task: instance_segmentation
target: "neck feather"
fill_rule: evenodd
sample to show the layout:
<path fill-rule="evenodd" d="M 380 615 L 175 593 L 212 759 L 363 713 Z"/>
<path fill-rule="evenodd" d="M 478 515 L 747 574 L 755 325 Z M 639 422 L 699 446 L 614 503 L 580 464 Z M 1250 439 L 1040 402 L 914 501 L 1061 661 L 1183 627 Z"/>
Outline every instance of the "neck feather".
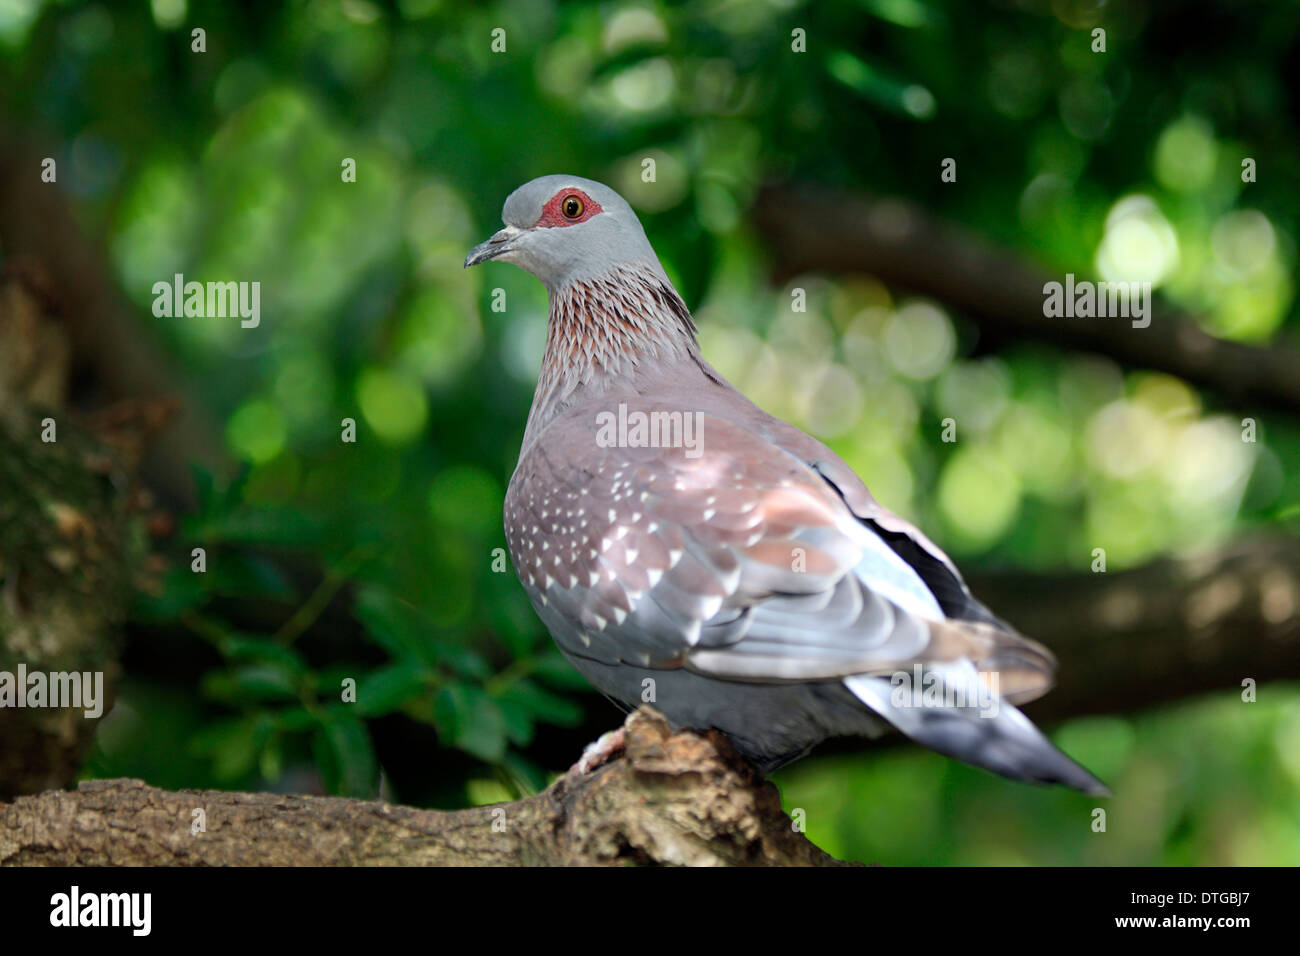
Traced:
<path fill-rule="evenodd" d="M 671 284 L 654 270 L 644 266 L 624 266 L 591 278 L 570 281 L 551 290 L 547 342 L 524 443 L 580 394 L 596 394 L 651 367 L 699 357 L 696 330 L 688 309 Z"/>

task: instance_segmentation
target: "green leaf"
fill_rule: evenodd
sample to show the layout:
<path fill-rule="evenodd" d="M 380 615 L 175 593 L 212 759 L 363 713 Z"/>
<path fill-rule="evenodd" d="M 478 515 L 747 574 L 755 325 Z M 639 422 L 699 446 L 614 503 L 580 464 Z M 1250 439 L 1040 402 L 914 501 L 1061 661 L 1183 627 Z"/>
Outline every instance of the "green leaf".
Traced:
<path fill-rule="evenodd" d="M 424 694 L 428 688 L 428 682 L 421 670 L 404 662 L 364 674 L 358 681 L 356 703 L 359 713 L 369 717 L 378 716 L 398 710 L 410 699 Z"/>
<path fill-rule="evenodd" d="M 223 721 L 194 736 L 191 741 L 191 747 L 194 752 L 211 757 L 213 761 L 213 772 L 217 779 L 227 783 L 235 782 L 247 776 L 255 765 L 262 748 L 270 736 L 272 728 L 270 720 L 264 714 L 255 714 L 237 719 Z"/>
<path fill-rule="evenodd" d="M 253 665 L 232 670 L 211 672 L 203 676 L 201 684 L 204 693 L 216 699 L 229 702 L 256 701 L 296 700 L 298 696 L 297 686 L 293 676 L 281 668 L 271 665 Z"/>
<path fill-rule="evenodd" d="M 525 657 L 535 649 L 543 635 L 537 617 L 513 574 L 497 574 L 489 571 L 484 574 L 483 592 L 486 605 L 485 612 L 488 623 L 496 635 L 500 637 L 515 658 Z"/>
<path fill-rule="evenodd" d="M 321 722 L 317 713 L 300 706 L 281 709 L 275 712 L 272 718 L 276 729 L 288 732 L 301 732 L 314 728 Z"/>
<path fill-rule="evenodd" d="M 434 712 L 439 731 L 454 746 L 487 762 L 495 763 L 504 756 L 506 749 L 506 718 L 498 704 L 478 687 L 459 684 L 446 687 L 435 699 Z"/>
<path fill-rule="evenodd" d="M 437 645 L 434 649 L 434 655 L 437 662 L 447 667 L 461 677 L 483 682 L 492 675 L 492 668 L 481 654 L 467 648 L 454 645 Z"/>
<path fill-rule="evenodd" d="M 510 742 L 518 747 L 526 747 L 533 739 L 535 732 L 534 723 L 530 709 L 523 703 L 512 699 L 508 695 L 497 698 L 497 703 L 501 710 L 505 723 L 505 732 Z"/>
<path fill-rule="evenodd" d="M 223 637 L 218 645 L 221 653 L 232 661 L 248 661 L 276 667 L 285 673 L 298 677 L 307 671 L 307 664 L 296 650 L 264 637 L 231 632 Z"/>
<path fill-rule="evenodd" d="M 581 722 L 584 711 L 580 705 L 568 699 L 546 690 L 530 680 L 521 679 L 513 683 L 502 696 L 528 709 L 537 720 L 561 726 L 572 726 Z"/>
<path fill-rule="evenodd" d="M 372 797 L 376 792 L 378 765 L 369 733 L 361 720 L 338 712 L 332 712 L 320 726 L 312 740 L 318 766 L 328 789 L 337 795 L 357 797 Z"/>
<path fill-rule="evenodd" d="M 263 557 L 235 552 L 223 552 L 217 560 L 209 554 L 208 587 L 212 592 L 237 597 L 258 598 L 290 603 L 297 599 L 296 590 L 276 565 Z"/>
<path fill-rule="evenodd" d="M 282 739 L 273 733 L 261 752 L 258 764 L 259 771 L 263 779 L 269 782 L 279 781 L 283 770 L 283 752 Z"/>
<path fill-rule="evenodd" d="M 369 638 L 399 660 L 432 661 L 432 642 L 429 638 L 429 627 L 420 619 L 418 610 L 408 603 L 376 587 L 369 586 L 360 590 L 354 603 L 353 614 L 363 626 Z"/>

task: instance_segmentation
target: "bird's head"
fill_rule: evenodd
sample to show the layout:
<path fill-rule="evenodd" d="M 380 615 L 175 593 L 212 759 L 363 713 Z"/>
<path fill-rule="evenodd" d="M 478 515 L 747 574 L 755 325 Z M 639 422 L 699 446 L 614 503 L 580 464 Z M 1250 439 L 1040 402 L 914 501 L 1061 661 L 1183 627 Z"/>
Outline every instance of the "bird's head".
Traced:
<path fill-rule="evenodd" d="M 492 259 L 513 263 L 538 277 L 549 289 L 559 289 L 571 282 L 600 276 L 621 267 L 645 267 L 663 277 L 663 270 L 632 207 L 614 190 L 593 180 L 567 175 L 548 175 L 533 180 L 516 189 L 507 199 L 501 212 L 505 227 L 470 251 L 465 261 L 466 268 Z"/>

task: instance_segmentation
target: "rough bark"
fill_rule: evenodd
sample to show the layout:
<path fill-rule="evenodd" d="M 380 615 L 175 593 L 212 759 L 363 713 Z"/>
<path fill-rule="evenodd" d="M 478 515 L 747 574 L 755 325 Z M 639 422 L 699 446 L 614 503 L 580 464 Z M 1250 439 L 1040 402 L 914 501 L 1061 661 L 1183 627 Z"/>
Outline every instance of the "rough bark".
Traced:
<path fill-rule="evenodd" d="M 1157 303 L 1148 328 L 1134 328 L 1128 320 L 1112 318 L 1048 318 L 1043 315 L 1044 282 L 1063 280 L 1063 274 L 1052 275 L 1015 253 L 935 217 L 919 207 L 898 199 L 873 199 L 803 187 L 779 186 L 762 191 L 752 213 L 771 253 L 775 278 L 781 282 L 803 273 L 860 273 L 874 275 L 888 284 L 938 299 L 976 320 L 984 336 L 993 341 L 1010 338 L 1045 341 L 1058 347 L 1097 352 L 1132 367 L 1164 371 L 1214 391 L 1231 402 L 1247 406 L 1257 402 L 1291 411 L 1300 410 L 1300 351 L 1282 346 L 1261 348 L 1211 337 L 1179 311 Z"/>
<path fill-rule="evenodd" d="M 0 403 L 0 675 L 18 675 L 22 666 L 29 673 L 76 673 L 84 676 L 101 673 L 102 714 L 110 709 L 118 672 L 119 626 L 129 599 L 134 548 L 125 476 L 102 444 L 59 414 L 57 442 L 40 441 L 42 414 Z M 85 708 L 15 707 L 11 699 L 0 710 L 0 799 L 65 785 L 75 778 L 99 720 L 85 717 Z"/>
<path fill-rule="evenodd" d="M 65 331 L 52 313 L 47 280 L 38 266 L 10 264 L 0 278 L 0 679 L 17 673 L 20 666 L 39 672 L 103 673 L 105 689 L 111 697 L 118 651 L 115 631 L 129 594 L 126 476 L 107 448 L 63 413 L 69 372 Z M 76 708 L 16 707 L 13 700 L 0 707 L 0 799 L 65 785 L 74 779 L 98 723 Z"/>
<path fill-rule="evenodd" d="M 568 774 L 539 795 L 518 802 L 445 813 L 350 799 L 215 791 L 162 791 L 130 779 L 86 782 L 73 792 L 49 792 L 0 806 L 0 864 L 15 865 L 841 865 L 800 835 L 781 808 L 776 786 L 761 779 L 718 733 L 671 732 L 665 719 L 646 707 L 627 718 L 625 753 L 586 775 Z M 195 810 L 203 810 L 205 831 L 194 833 Z"/>
<path fill-rule="evenodd" d="M 72 414 L 66 407 L 69 356 L 65 331 L 53 302 L 50 280 L 38 262 L 9 262 L 0 278 L 0 704 L 0 799 L 66 785 L 74 780 L 99 721 L 86 711 L 108 713 L 118 675 L 119 627 L 134 588 L 147 584 L 147 547 L 142 511 L 149 499 L 134 479 L 135 470 L 151 435 L 169 415 L 170 403 L 123 402 L 90 416 Z M 74 674 L 103 693 L 93 707 L 15 706 L 22 667 L 28 672 Z"/>

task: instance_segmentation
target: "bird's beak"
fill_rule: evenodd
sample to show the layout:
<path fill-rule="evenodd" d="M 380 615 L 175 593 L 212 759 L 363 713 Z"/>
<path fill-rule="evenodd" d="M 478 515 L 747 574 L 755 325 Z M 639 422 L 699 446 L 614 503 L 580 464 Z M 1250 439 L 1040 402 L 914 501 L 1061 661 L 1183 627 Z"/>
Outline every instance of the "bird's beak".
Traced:
<path fill-rule="evenodd" d="M 525 231 L 515 226 L 506 226 L 484 242 L 471 249 L 465 260 L 465 267 L 470 267 L 500 256 L 511 249 L 514 242 Z"/>

